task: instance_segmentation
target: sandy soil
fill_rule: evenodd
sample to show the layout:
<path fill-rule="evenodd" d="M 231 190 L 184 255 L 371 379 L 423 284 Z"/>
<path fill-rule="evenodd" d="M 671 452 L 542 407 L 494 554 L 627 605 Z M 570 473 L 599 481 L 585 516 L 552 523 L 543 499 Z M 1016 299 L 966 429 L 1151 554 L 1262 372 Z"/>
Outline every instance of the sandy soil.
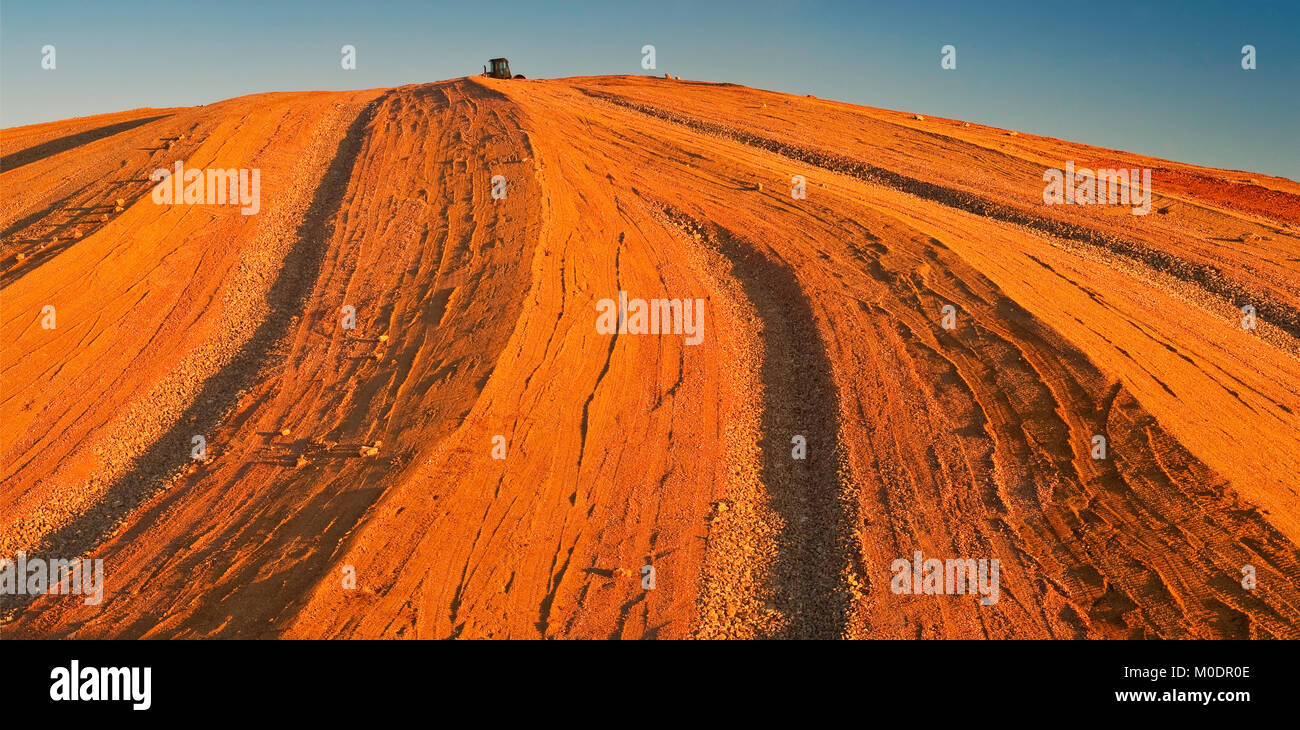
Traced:
<path fill-rule="evenodd" d="M 371 91 L 264 94 L 191 108 L 123 112 L 0 132 L 0 553 L 104 559 L 105 602 L 89 607 L 77 596 L 0 596 L 0 637 L 715 638 L 1300 638 L 1300 183 L 1259 174 L 1209 169 L 972 124 L 721 84 L 632 77 L 543 80 L 467 79 Z M 229 206 L 153 204 L 148 174 L 179 159 L 188 166 L 261 169 L 261 213 L 245 217 Z M 1043 170 L 1066 165 L 1152 169 L 1152 213 L 1134 217 L 1125 206 L 1042 205 Z M 899 595 L 890 590 L 892 561 L 924 556 L 1000 560 L 1000 600 L 988 606 L 969 595 Z M 597 301 L 628 297 L 704 299 L 704 337 L 599 333 Z M 1257 308 L 1257 329 L 1240 327 L 1243 304 Z M 1107 459 L 1091 458 L 1093 436 L 1107 438 Z M 190 458 L 194 435 L 206 438 L 207 459 Z M 45 305 L 57 307 L 57 328 L 39 326 Z M 807 179 L 807 198 L 791 196 L 792 175 Z M 356 329 L 340 326 L 343 306 L 356 307 Z M 1255 567 L 1256 587 L 1242 586 L 1242 566 Z M 791 458 L 796 435 L 806 443 L 807 459 Z"/>

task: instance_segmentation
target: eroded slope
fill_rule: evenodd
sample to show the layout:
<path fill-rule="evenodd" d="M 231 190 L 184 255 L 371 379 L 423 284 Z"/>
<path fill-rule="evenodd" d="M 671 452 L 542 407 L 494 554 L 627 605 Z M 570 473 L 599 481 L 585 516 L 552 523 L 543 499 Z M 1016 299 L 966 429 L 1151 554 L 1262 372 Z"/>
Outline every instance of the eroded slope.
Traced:
<path fill-rule="evenodd" d="M 109 578 L 105 604 L 90 608 L 67 596 L 9 603 L 5 635 L 392 637 L 1295 637 L 1300 610 L 1297 339 L 1300 305 L 1300 187 L 1288 180 L 1217 171 L 978 126 L 723 85 L 602 77 L 539 82 L 470 79 L 356 94 L 279 95 L 68 126 L 68 138 L 114 123 L 134 125 L 73 145 L 47 130 L 25 130 L 11 153 L 33 158 L 6 172 L 5 228 L 4 471 L 0 550 L 103 557 Z M 202 206 L 158 208 L 146 197 L 52 248 L 38 248 L 66 205 L 97 211 L 118 183 L 147 194 L 147 171 L 180 155 L 204 165 L 263 167 L 265 213 L 247 220 Z M 1042 206 L 1043 168 L 1076 165 L 1153 168 L 1153 213 L 1139 217 L 1112 206 Z M 893 593 L 891 562 L 914 555 L 1000 560 L 1000 599 Z M 628 298 L 704 300 L 703 336 L 602 334 L 595 326 L 599 300 Z M 59 302 L 57 335 L 34 324 L 45 301 Z M 190 434 L 206 433 L 211 459 L 189 460 Z M 51 174 L 75 162 L 90 172 L 72 183 Z M 1259 329 L 1240 328 L 1242 304 L 1258 308 Z M 807 197 L 791 196 L 793 175 L 806 178 Z M 1259 572 L 1255 589 L 1242 587 L 1244 565 Z M 1094 436 L 1106 438 L 1107 458 L 1092 458 Z M 345 306 L 356 307 L 356 329 L 341 325 Z"/>

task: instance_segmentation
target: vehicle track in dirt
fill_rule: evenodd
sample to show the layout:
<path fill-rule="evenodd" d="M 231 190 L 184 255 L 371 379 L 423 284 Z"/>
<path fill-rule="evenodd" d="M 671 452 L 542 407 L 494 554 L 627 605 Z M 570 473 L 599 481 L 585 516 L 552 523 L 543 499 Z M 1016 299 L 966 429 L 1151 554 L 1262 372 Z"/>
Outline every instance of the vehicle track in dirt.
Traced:
<path fill-rule="evenodd" d="M 34 559 L 87 554 L 107 538 L 125 527 L 126 516 L 194 470 L 192 435 L 212 433 L 231 413 L 239 398 L 272 364 L 315 281 L 325 250 L 316 243 L 328 239 L 359 151 L 361 138 L 378 102 L 374 101 L 356 106 L 332 119 L 320 130 L 319 143 L 305 153 L 311 176 L 318 180 L 310 202 L 301 197 L 291 201 L 283 220 L 286 227 L 298 220 L 296 232 L 291 236 L 280 230 L 255 240 L 256 253 L 243 259 L 234 298 L 226 300 L 233 314 L 228 316 L 223 346 L 202 352 L 204 363 L 180 374 L 190 381 L 181 387 L 165 380 L 135 411 L 151 411 L 170 421 L 170 428 L 151 439 L 147 446 L 131 443 L 132 433 L 111 433 L 104 438 L 113 454 L 104 460 L 113 465 L 95 477 L 107 485 L 98 490 L 91 505 L 62 527 L 15 547 L 27 549 Z M 186 401 L 173 401 L 177 388 L 196 393 Z M 23 540 L 24 525 L 5 534 L 5 538 Z M 18 599 L 6 596 L 0 610 L 12 611 Z M 140 419 L 128 417 L 126 427 L 140 429 Z M 3 552 L 12 552 L 16 545 L 6 541 Z M 270 283 L 261 290 L 258 281 Z"/>
<path fill-rule="evenodd" d="M 732 346 L 750 350 L 737 359 L 759 364 L 752 383 L 738 383 L 737 389 L 758 389 L 754 408 L 761 413 L 757 427 L 757 485 L 733 484 L 733 497 L 715 504 L 710 540 L 725 545 L 705 559 L 715 561 L 702 587 L 700 636 L 717 636 L 814 639 L 842 638 L 847 620 L 850 590 L 844 583 L 850 554 L 849 528 L 854 486 L 841 478 L 842 447 L 839 442 L 838 399 L 830 365 L 807 300 L 791 270 L 730 232 L 712 227 L 665 207 L 662 214 L 699 252 L 701 263 L 717 279 L 720 290 L 741 301 L 733 303 L 740 317 L 754 320 L 747 337 Z M 745 570 L 744 564 L 762 566 L 762 571 Z M 747 448 L 732 458 L 742 459 Z"/>
<path fill-rule="evenodd" d="M 1090 227 L 1072 224 L 994 201 L 956 188 L 917 179 L 849 157 L 756 135 L 737 128 L 703 121 L 680 113 L 635 102 L 609 93 L 583 90 L 593 97 L 708 134 L 754 146 L 805 164 L 885 186 L 985 218 L 1029 228 L 1054 237 L 1099 248 L 1106 253 L 1196 286 L 1235 308 L 1248 304 L 1253 305 L 1261 318 L 1273 323 L 1293 338 L 1300 338 L 1300 309 L 1276 300 L 1266 292 L 1251 291 L 1229 277 L 1214 265 L 1189 261 L 1167 252 L 1146 247 L 1137 242 L 1106 234 Z"/>

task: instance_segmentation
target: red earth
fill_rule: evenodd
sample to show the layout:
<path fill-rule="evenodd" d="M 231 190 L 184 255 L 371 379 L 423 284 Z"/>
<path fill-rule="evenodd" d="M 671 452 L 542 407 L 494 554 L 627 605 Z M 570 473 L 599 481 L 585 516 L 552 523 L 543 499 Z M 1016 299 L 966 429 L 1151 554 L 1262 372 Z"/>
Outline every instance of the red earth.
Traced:
<path fill-rule="evenodd" d="M 1300 347 L 1300 183 L 1259 174 L 1209 169 L 962 122 L 713 83 L 632 77 L 535 80 L 469 78 L 373 91 L 258 94 L 194 108 L 146 109 L 5 130 L 0 135 L 0 555 L 103 559 L 105 600 L 92 606 L 76 595 L 0 596 L 0 637 L 714 638 L 719 637 L 977 638 L 1300 638 Z M 1120 205 L 1043 205 L 1044 169 L 1075 167 L 1151 169 L 1151 214 Z M 150 173 L 182 160 L 187 168 L 260 169 L 260 211 L 219 204 L 155 204 Z M 895 592 L 893 561 L 923 557 L 999 560 L 999 597 Z M 697 343 L 682 330 L 647 334 L 601 330 L 600 306 L 627 298 L 702 300 Z M 1243 305 L 1255 307 L 1256 328 L 1243 328 Z"/>

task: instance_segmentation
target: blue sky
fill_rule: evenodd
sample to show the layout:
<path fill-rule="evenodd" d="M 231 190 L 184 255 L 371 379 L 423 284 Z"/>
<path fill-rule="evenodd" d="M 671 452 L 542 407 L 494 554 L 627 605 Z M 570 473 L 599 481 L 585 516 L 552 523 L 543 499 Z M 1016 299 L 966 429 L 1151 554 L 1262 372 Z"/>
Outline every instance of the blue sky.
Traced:
<path fill-rule="evenodd" d="M 1233 2 L 932 2 L 676 1 L 532 2 L 465 0 L 458 2 L 187 2 L 7 0 L 0 7 L 0 127 L 141 107 L 193 105 L 261 91 L 366 88 L 432 81 L 475 73 L 489 57 L 507 55 L 515 72 L 534 77 L 648 73 L 640 67 L 642 45 L 656 45 L 657 72 L 758 87 L 985 123 L 1193 163 L 1300 178 L 1300 2 L 1244 0 Z M 941 70 L 939 48 L 947 43 L 957 47 L 957 69 Z M 340 46 L 356 46 L 358 69 L 340 69 Z M 57 70 L 41 70 L 41 46 L 56 46 Z M 1241 46 L 1257 48 L 1257 69 L 1241 69 Z"/>

